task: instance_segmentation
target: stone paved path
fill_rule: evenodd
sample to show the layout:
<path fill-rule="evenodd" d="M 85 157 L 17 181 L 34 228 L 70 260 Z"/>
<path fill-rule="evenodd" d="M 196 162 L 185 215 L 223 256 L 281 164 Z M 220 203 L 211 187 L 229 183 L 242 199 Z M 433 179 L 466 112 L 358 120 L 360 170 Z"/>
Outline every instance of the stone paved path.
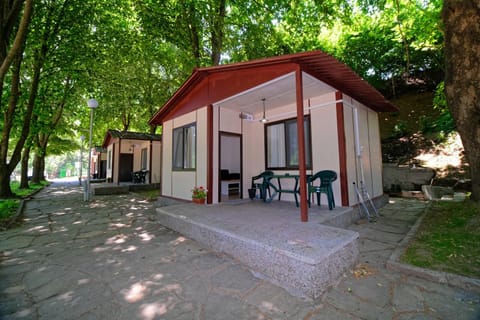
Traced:
<path fill-rule="evenodd" d="M 152 204 L 132 194 L 119 196 L 96 196 L 91 203 L 84 203 L 80 187 L 73 185 L 53 184 L 27 203 L 25 211 L 26 223 L 20 227 L 0 233 L 0 319 L 226 319 L 326 319 L 330 320 L 375 319 L 464 319 L 471 320 L 480 319 L 480 299 L 478 295 L 386 270 L 384 264 L 396 246 L 423 210 L 425 202 L 398 200 L 382 209 L 385 217 L 375 224 L 354 225 L 350 228 L 360 233 L 360 257 L 358 265 L 317 301 L 310 301 L 292 296 L 282 289 L 252 276 L 246 268 L 228 257 L 216 254 L 177 233 L 158 225 Z"/>

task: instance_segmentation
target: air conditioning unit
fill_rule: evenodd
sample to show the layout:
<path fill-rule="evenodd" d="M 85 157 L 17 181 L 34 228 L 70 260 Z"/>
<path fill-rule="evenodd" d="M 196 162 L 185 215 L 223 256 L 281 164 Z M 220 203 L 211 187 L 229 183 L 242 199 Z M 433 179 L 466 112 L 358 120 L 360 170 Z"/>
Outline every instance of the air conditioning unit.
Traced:
<path fill-rule="evenodd" d="M 254 118 L 253 114 L 250 114 L 248 113 L 243 112 L 239 114 L 239 117 L 242 119 L 252 121 L 254 120 Z"/>

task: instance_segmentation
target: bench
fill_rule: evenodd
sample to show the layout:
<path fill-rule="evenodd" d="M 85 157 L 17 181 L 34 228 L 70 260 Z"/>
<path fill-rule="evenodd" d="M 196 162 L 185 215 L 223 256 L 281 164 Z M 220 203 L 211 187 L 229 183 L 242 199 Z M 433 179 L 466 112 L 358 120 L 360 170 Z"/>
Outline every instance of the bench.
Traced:
<path fill-rule="evenodd" d="M 135 183 L 145 183 L 146 179 L 146 176 L 148 172 L 148 170 L 139 170 L 141 171 L 136 171 L 132 172 L 132 182 Z"/>

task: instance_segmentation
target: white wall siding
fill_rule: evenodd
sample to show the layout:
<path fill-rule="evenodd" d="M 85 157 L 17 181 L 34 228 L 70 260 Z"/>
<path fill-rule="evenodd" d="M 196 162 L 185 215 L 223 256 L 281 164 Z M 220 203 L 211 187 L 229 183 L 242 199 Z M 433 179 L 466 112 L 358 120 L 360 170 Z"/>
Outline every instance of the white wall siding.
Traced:
<path fill-rule="evenodd" d="M 243 166 L 243 194 L 248 197 L 248 190 L 251 186 L 251 178 L 259 174 L 265 170 L 264 129 L 263 124 L 256 120 L 252 121 L 243 120 L 243 152 L 243 160 L 242 158 Z"/>
<path fill-rule="evenodd" d="M 207 187 L 207 183 L 208 163 L 207 164 L 208 156 L 208 146 L 207 135 L 208 131 L 207 124 L 207 107 L 196 110 L 196 143 L 197 157 L 196 170 L 195 183 L 190 185 L 190 190 L 195 186 L 200 186 Z M 189 197 L 191 198 L 191 193 L 189 193 Z"/>
<path fill-rule="evenodd" d="M 348 186 L 349 190 L 349 202 L 351 206 L 358 202 L 353 186 L 353 182 L 359 183 L 363 181 L 371 197 L 376 197 L 383 194 L 382 179 L 382 161 L 380 139 L 378 118 L 378 114 L 374 111 L 347 96 L 344 96 L 345 129 L 347 153 Z M 354 108 L 357 110 L 359 131 L 359 141 L 362 148 L 361 158 L 359 159 L 355 150 Z"/>
<path fill-rule="evenodd" d="M 161 174 L 162 179 L 161 188 L 162 195 L 169 196 L 173 196 L 172 185 L 172 148 L 173 124 L 173 120 L 163 122 L 162 131 L 163 136 L 162 141 L 162 176 Z"/>
<path fill-rule="evenodd" d="M 311 110 L 311 120 L 312 154 L 312 174 L 322 170 L 332 170 L 337 173 L 338 179 L 332 185 L 336 204 L 341 205 L 340 169 L 339 162 L 338 134 L 337 127 L 337 118 L 335 104 L 334 100 L 332 100 L 332 105 L 317 108 Z"/>
<path fill-rule="evenodd" d="M 163 136 L 162 141 L 163 145 L 162 168 L 162 195 L 189 200 L 191 199 L 191 191 L 194 186 L 202 186 L 206 187 L 207 177 L 207 108 L 202 108 L 171 120 L 167 121 L 163 124 Z M 172 171 L 172 149 L 173 129 L 187 125 L 192 123 L 196 123 L 196 169 L 189 171 Z"/>
<path fill-rule="evenodd" d="M 220 131 L 240 134 L 242 131 L 242 122 L 241 124 L 242 119 L 239 117 L 239 113 L 238 111 L 234 111 L 220 107 L 220 111 L 219 113 L 220 119 L 219 123 L 220 127 Z"/>
<path fill-rule="evenodd" d="M 370 157 L 372 172 L 372 191 L 373 197 L 382 195 L 383 193 L 382 164 L 382 158 L 380 133 L 378 117 L 378 113 L 374 112 L 375 111 L 369 109 L 368 112 L 369 134 Z"/>

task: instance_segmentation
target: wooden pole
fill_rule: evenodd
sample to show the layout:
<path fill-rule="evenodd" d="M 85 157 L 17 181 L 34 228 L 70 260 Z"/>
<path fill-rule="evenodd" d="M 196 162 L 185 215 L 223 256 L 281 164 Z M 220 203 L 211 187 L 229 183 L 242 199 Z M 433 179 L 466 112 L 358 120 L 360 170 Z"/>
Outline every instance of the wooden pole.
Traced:
<path fill-rule="evenodd" d="M 305 139 L 304 124 L 303 92 L 303 85 L 302 72 L 300 66 L 297 66 L 296 73 L 296 93 L 297 115 L 297 129 L 298 145 L 299 167 L 300 198 L 300 202 L 301 222 L 307 222 L 308 220 L 307 192 L 306 177 Z"/>

